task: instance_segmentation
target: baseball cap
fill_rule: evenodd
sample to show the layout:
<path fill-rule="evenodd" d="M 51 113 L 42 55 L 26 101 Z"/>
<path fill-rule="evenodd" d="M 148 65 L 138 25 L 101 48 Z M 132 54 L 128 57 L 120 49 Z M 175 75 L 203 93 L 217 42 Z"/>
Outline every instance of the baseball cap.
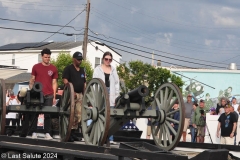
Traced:
<path fill-rule="evenodd" d="M 216 109 L 217 108 L 214 107 L 210 108 L 210 111 L 216 111 Z"/>
<path fill-rule="evenodd" d="M 233 97 L 232 96 L 232 100 L 237 98 Z"/>
<path fill-rule="evenodd" d="M 73 58 L 77 59 L 78 60 L 83 60 L 83 57 L 81 52 L 78 51 L 73 54 Z"/>
<path fill-rule="evenodd" d="M 205 102 L 202 98 L 200 101 L 200 102 L 204 103 Z"/>

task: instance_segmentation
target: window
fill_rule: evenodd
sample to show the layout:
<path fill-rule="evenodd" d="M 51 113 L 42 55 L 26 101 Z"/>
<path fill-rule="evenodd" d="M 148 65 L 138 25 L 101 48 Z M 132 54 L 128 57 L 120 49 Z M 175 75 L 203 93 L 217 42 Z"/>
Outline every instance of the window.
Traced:
<path fill-rule="evenodd" d="M 15 54 L 12 54 L 12 65 L 15 65 Z"/>
<path fill-rule="evenodd" d="M 95 68 L 102 63 L 100 63 L 100 58 L 96 57 L 95 58 Z"/>
<path fill-rule="evenodd" d="M 38 54 L 38 61 L 39 63 L 42 62 L 42 55 L 40 54 Z"/>

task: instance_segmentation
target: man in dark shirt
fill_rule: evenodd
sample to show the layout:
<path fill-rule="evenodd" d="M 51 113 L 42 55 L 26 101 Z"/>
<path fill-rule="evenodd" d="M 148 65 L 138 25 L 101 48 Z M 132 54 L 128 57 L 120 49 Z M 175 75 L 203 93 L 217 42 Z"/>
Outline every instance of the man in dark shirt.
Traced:
<path fill-rule="evenodd" d="M 222 97 L 220 101 L 221 102 L 217 104 L 216 110 L 216 114 L 220 114 L 219 113 L 220 108 L 224 108 L 224 107 L 227 103 L 227 99 L 223 97 Z"/>
<path fill-rule="evenodd" d="M 217 136 L 219 139 L 219 134 L 221 128 L 221 144 L 234 145 L 234 134 L 236 130 L 236 124 L 237 120 L 235 115 L 232 113 L 230 111 L 231 106 L 230 105 L 226 105 L 224 109 L 225 109 L 225 113 L 221 114 L 218 120 L 219 121 L 217 129 Z"/>
<path fill-rule="evenodd" d="M 73 55 L 73 64 L 70 65 L 64 68 L 63 76 L 62 76 L 64 84 L 66 84 L 70 82 L 73 85 L 75 94 L 75 108 L 74 119 L 74 123 L 72 127 L 71 135 L 69 141 L 71 142 L 79 140 L 75 134 L 74 133 L 77 128 L 78 130 L 78 124 L 80 123 L 81 119 L 81 115 L 82 99 L 83 95 L 86 85 L 86 80 L 84 68 L 81 68 L 80 65 L 83 59 L 82 55 L 83 54 L 79 52 L 75 52 Z"/>

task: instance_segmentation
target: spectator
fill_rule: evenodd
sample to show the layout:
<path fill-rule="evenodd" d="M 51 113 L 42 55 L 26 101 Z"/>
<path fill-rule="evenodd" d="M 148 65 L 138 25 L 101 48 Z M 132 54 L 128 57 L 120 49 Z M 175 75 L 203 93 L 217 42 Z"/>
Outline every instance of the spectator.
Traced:
<path fill-rule="evenodd" d="M 199 105 L 199 107 L 197 107 L 192 118 L 193 127 L 196 128 L 197 128 L 197 143 L 204 143 L 205 132 L 206 120 L 206 116 L 207 108 L 205 106 L 204 100 L 201 99 Z"/>
<path fill-rule="evenodd" d="M 234 107 L 234 111 L 237 111 L 239 104 L 238 106 L 237 101 L 235 97 L 232 97 L 232 101 L 231 99 L 232 104 L 230 104 Z"/>
<path fill-rule="evenodd" d="M 175 120 L 180 121 L 180 116 L 179 111 L 178 111 L 174 113 L 173 118 Z M 179 103 L 180 102 L 176 101 L 172 109 L 172 111 L 180 109 L 179 108 Z M 171 123 L 171 125 L 177 133 L 179 125 L 178 123 L 177 123 Z M 175 136 L 171 130 L 170 129 L 170 133 L 172 137 L 172 140 L 176 139 L 175 138 Z"/>
<path fill-rule="evenodd" d="M 182 137 L 183 135 L 183 142 L 186 142 L 186 132 L 189 126 L 191 116 L 193 104 L 192 99 L 193 98 L 196 103 L 198 101 L 195 97 L 190 94 L 188 94 L 187 98 L 187 102 L 183 105 L 185 105 L 185 116 L 184 127 Z"/>
<path fill-rule="evenodd" d="M 210 115 L 218 115 L 216 113 L 216 109 L 213 107 L 211 107 L 210 110 Z"/>
<path fill-rule="evenodd" d="M 240 116 L 240 106 L 239 104 L 237 111 L 237 112 Z"/>
<path fill-rule="evenodd" d="M 231 105 L 230 112 L 234 114 L 237 120 L 236 125 L 237 127 L 238 122 L 239 114 L 233 110 L 235 110 L 236 109 L 232 106 Z M 234 134 L 234 145 L 236 145 L 236 141 L 237 129 L 236 130 Z"/>
<path fill-rule="evenodd" d="M 217 129 L 217 136 L 219 139 L 220 135 L 219 133 L 221 129 L 221 144 L 234 145 L 234 134 L 236 130 L 236 124 L 237 120 L 235 115 L 232 113 L 230 111 L 231 106 L 229 105 L 227 105 L 223 108 L 225 109 L 225 113 L 221 114 L 218 120 L 219 121 Z"/>
<path fill-rule="evenodd" d="M 198 106 L 198 104 L 194 102 L 193 107 L 192 114 L 191 112 L 190 126 L 189 124 L 191 137 L 191 142 L 196 142 L 196 136 L 195 129 L 192 124 L 192 119 L 194 115 L 195 111 Z"/>
<path fill-rule="evenodd" d="M 117 71 L 112 65 L 111 67 L 111 63 L 113 59 L 113 57 L 111 53 L 107 51 L 107 52 L 104 53 L 102 59 L 103 64 L 102 64 L 98 66 L 94 69 L 93 78 L 98 78 L 102 79 L 105 84 L 107 88 L 109 93 L 110 105 L 111 108 L 114 108 L 115 104 L 115 100 L 119 95 L 119 77 L 117 73 Z M 113 136 L 109 136 L 111 137 L 109 139 L 111 144 L 112 144 L 116 143 L 113 141 Z"/>
<path fill-rule="evenodd" d="M 216 110 L 216 114 L 220 114 L 219 113 L 220 108 L 224 108 L 227 103 L 227 102 L 226 98 L 223 97 L 220 99 L 220 103 L 217 104 Z"/>
<path fill-rule="evenodd" d="M 10 113 L 6 114 L 6 125 L 9 126 L 11 121 L 12 125 L 12 126 L 16 126 L 17 120 L 18 116 L 17 118 L 18 113 L 12 112 L 8 112 Z M 6 100 L 6 106 L 13 105 L 20 105 L 21 102 L 18 100 L 17 96 L 14 96 L 14 92 L 12 91 L 10 91 L 9 94 L 10 97 L 7 97 Z"/>

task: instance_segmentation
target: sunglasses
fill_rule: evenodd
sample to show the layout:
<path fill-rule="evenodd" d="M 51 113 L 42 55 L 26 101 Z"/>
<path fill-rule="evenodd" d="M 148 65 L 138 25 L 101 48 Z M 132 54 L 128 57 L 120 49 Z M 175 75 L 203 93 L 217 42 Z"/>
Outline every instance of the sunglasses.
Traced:
<path fill-rule="evenodd" d="M 112 59 L 104 58 L 105 62 L 106 61 L 112 62 Z"/>

